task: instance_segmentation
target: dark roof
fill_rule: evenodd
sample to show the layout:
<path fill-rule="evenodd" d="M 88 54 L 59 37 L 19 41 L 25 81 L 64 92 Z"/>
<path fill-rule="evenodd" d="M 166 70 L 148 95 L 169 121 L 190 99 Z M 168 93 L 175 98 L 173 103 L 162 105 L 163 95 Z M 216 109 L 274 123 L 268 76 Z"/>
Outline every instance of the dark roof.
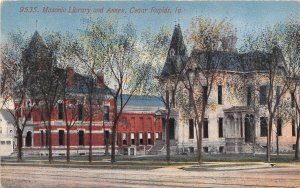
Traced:
<path fill-rule="evenodd" d="M 180 27 L 180 25 L 179 24 L 175 26 L 170 44 L 170 45 L 167 57 L 162 71 L 161 76 L 167 76 L 179 73 L 184 69 L 188 60 L 187 51 L 186 46 L 185 46 L 182 34 Z"/>
<path fill-rule="evenodd" d="M 133 95 L 129 100 L 126 106 L 146 107 L 159 107 L 163 108 L 164 107 L 164 103 L 162 101 L 160 97 L 156 96 L 145 96 Z M 129 95 L 123 95 L 123 100 L 124 102 L 128 99 Z M 119 96 L 117 103 L 119 107 L 121 104 L 120 100 L 122 99 Z"/>
<path fill-rule="evenodd" d="M 271 64 L 266 62 L 272 62 L 275 58 L 277 61 L 277 66 L 282 67 L 280 68 L 285 68 L 285 62 L 283 57 L 282 52 L 279 48 L 274 48 L 272 53 L 266 53 L 258 51 L 251 52 L 245 53 L 232 52 L 222 51 L 217 51 L 209 52 L 198 50 L 193 50 L 191 54 L 189 62 L 189 66 L 196 64 L 197 67 L 203 69 L 213 69 L 233 71 L 239 71 L 244 72 L 253 71 L 257 71 L 270 70 L 266 66 Z"/>
<path fill-rule="evenodd" d="M 72 87 L 68 88 L 68 92 L 72 94 L 87 94 L 89 91 L 89 87 L 91 84 L 95 84 L 94 87 L 96 84 L 95 78 L 94 78 L 91 76 L 83 75 L 78 73 L 74 73 L 74 84 Z M 93 88 L 94 92 L 92 93 L 98 94 L 109 95 L 110 93 L 108 88 L 106 88 L 97 86 Z M 93 81 L 93 83 L 90 82 L 91 78 Z"/>
<path fill-rule="evenodd" d="M 14 118 L 8 110 L 2 109 L 1 108 L 0 112 L 5 121 L 9 123 L 14 124 L 15 120 L 14 122 Z"/>
<path fill-rule="evenodd" d="M 49 55 L 50 52 L 47 46 L 43 40 L 43 39 L 37 31 L 35 31 L 35 32 L 31 38 L 30 43 L 29 41 L 28 47 L 23 51 L 24 55 L 31 56 L 33 55 L 36 59 L 36 54 L 34 53 L 38 53 L 39 56 L 42 56 Z"/>

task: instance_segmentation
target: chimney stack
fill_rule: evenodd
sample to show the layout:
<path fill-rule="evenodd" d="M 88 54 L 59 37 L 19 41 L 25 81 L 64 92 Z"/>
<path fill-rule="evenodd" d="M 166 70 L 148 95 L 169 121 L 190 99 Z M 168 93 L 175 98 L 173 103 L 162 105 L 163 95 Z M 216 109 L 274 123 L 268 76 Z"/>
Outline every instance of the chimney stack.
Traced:
<path fill-rule="evenodd" d="M 73 67 L 69 66 L 68 65 L 66 69 L 67 75 L 67 87 L 69 88 L 73 86 L 74 84 L 74 76 L 75 72 Z"/>
<path fill-rule="evenodd" d="M 96 85 L 99 87 L 104 87 L 104 77 L 103 73 L 99 71 L 98 73 L 97 71 Z"/>

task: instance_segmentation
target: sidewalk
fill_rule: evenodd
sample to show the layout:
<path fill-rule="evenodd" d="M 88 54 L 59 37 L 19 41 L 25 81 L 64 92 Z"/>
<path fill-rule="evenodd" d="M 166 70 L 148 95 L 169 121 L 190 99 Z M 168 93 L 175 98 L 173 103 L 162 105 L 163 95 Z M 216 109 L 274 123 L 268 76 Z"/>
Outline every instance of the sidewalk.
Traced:
<path fill-rule="evenodd" d="M 276 163 L 254 162 L 203 162 L 201 165 L 196 162 L 172 162 L 169 164 L 164 161 L 142 160 L 144 161 L 126 160 L 121 160 L 116 162 L 112 164 L 108 159 L 97 160 L 93 160 L 91 164 L 85 160 L 72 160 L 68 163 L 64 160 L 59 159 L 55 160 L 50 164 L 49 164 L 48 160 L 44 159 L 26 159 L 21 162 L 14 160 L 5 160 L 1 162 L 1 165 L 21 166 L 44 167 L 56 167 L 79 168 L 93 168 L 116 169 L 141 169 L 148 170 L 161 168 L 190 169 L 188 170 L 195 169 L 199 170 L 204 169 L 219 169 L 217 168 L 239 169 L 252 168 L 289 166 L 291 165 L 296 166 L 300 166 L 300 162 L 284 162 Z"/>

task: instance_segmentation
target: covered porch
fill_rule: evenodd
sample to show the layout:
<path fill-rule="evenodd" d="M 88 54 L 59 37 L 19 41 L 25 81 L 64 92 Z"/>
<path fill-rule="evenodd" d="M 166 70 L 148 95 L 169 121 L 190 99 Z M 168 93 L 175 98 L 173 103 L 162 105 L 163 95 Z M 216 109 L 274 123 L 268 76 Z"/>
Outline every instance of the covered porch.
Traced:
<path fill-rule="evenodd" d="M 254 110 L 247 106 L 234 106 L 232 107 L 224 110 L 225 123 L 224 132 L 225 139 L 226 145 L 226 151 L 232 153 L 236 153 L 247 152 L 247 146 L 250 151 L 252 149 L 251 145 L 255 143 L 255 131 Z"/>

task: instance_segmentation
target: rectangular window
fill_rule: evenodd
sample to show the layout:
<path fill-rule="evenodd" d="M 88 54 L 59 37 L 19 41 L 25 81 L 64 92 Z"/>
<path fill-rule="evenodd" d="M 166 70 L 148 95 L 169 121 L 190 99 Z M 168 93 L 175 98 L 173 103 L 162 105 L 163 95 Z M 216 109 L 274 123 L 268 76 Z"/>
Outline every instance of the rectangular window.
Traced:
<path fill-rule="evenodd" d="M 1 141 L 1 145 L 5 145 L 5 141 Z"/>
<path fill-rule="evenodd" d="M 223 136 L 223 118 L 219 118 L 219 123 L 218 121 L 219 129 L 219 138 L 222 138 Z"/>
<path fill-rule="evenodd" d="M 276 89 L 276 100 L 279 100 L 280 98 L 281 91 L 282 87 L 281 86 L 277 86 Z"/>
<path fill-rule="evenodd" d="M 220 85 L 218 85 L 218 104 L 223 104 L 223 100 L 222 91 L 222 86 Z"/>
<path fill-rule="evenodd" d="M 64 145 L 64 130 L 59 130 L 59 145 L 62 146 Z"/>
<path fill-rule="evenodd" d="M 253 87 L 249 86 L 247 88 L 247 106 L 250 106 L 251 105 L 252 93 L 252 88 Z"/>
<path fill-rule="evenodd" d="M 139 133 L 139 144 L 142 145 L 144 144 L 143 135 L 143 133 Z"/>
<path fill-rule="evenodd" d="M 292 119 L 292 136 L 296 136 L 296 123 L 295 119 Z"/>
<path fill-rule="evenodd" d="M 63 119 L 64 115 L 64 107 L 63 103 L 59 103 L 58 106 L 58 119 L 61 120 Z"/>
<path fill-rule="evenodd" d="M 147 134 L 147 142 L 148 144 L 152 144 L 152 142 L 151 133 L 149 131 Z"/>
<path fill-rule="evenodd" d="M 172 104 L 174 109 L 176 106 L 176 102 L 175 95 L 176 97 L 175 93 L 175 90 L 172 90 Z"/>
<path fill-rule="evenodd" d="M 295 100 L 294 92 L 291 92 L 291 106 L 292 108 L 295 107 L 295 101 L 294 98 Z"/>
<path fill-rule="evenodd" d="M 190 153 L 194 153 L 194 147 L 189 147 L 189 151 Z"/>
<path fill-rule="evenodd" d="M 156 132 L 155 135 L 155 140 L 159 140 L 159 132 Z"/>
<path fill-rule="evenodd" d="M 84 131 L 83 130 L 79 130 L 78 133 L 78 145 L 80 146 L 84 146 Z"/>
<path fill-rule="evenodd" d="M 6 141 L 7 146 L 8 145 L 11 145 L 11 141 Z"/>
<path fill-rule="evenodd" d="M 203 94 L 203 100 L 206 101 L 208 100 L 208 87 L 206 86 L 202 86 Z"/>
<path fill-rule="evenodd" d="M 122 143 L 123 145 L 127 145 L 127 142 L 126 133 L 122 133 Z"/>
<path fill-rule="evenodd" d="M 268 133 L 268 131 L 267 118 L 265 117 L 260 117 L 260 136 L 263 137 L 267 137 Z"/>
<path fill-rule="evenodd" d="M 40 113 L 40 117 L 41 121 L 44 121 L 45 120 L 44 116 L 44 112 L 42 110 Z"/>
<path fill-rule="evenodd" d="M 267 86 L 260 86 L 260 105 L 265 105 L 267 101 Z"/>
<path fill-rule="evenodd" d="M 104 144 L 107 145 L 109 144 L 109 131 L 104 131 Z"/>
<path fill-rule="evenodd" d="M 277 120 L 277 134 L 278 136 L 282 136 L 282 120 L 283 119 L 279 118 Z"/>
<path fill-rule="evenodd" d="M 44 146 L 44 131 L 41 131 L 41 136 L 40 134 L 41 142 L 41 146 Z"/>
<path fill-rule="evenodd" d="M 165 94 L 166 99 L 165 100 L 168 105 L 169 105 L 170 101 L 169 100 L 169 92 L 170 91 L 166 90 L 166 96 Z"/>
<path fill-rule="evenodd" d="M 208 120 L 209 119 L 205 118 L 203 128 L 203 136 L 204 138 L 208 138 L 209 134 L 208 136 Z"/>
<path fill-rule="evenodd" d="M 82 104 L 78 104 L 78 120 L 81 121 L 83 120 L 83 105 Z"/>
<path fill-rule="evenodd" d="M 109 121 L 109 106 L 104 106 L 103 111 L 103 117 L 104 121 Z"/>
<path fill-rule="evenodd" d="M 189 139 L 194 139 L 194 120 L 193 119 L 189 119 Z"/>
<path fill-rule="evenodd" d="M 31 113 L 29 113 L 31 112 L 27 113 L 27 121 L 31 121 Z"/>
<path fill-rule="evenodd" d="M 134 145 L 135 143 L 135 138 L 134 133 L 131 133 L 131 145 Z"/>
<path fill-rule="evenodd" d="M 224 152 L 224 146 L 220 146 L 219 148 L 219 152 L 222 153 Z"/>
<path fill-rule="evenodd" d="M 208 153 L 208 147 L 203 147 L 203 151 L 206 153 Z"/>
<path fill-rule="evenodd" d="M 46 139 L 44 140 L 46 140 L 45 145 L 48 146 L 49 146 L 49 131 L 47 129 L 45 133 L 47 133 L 45 135 Z"/>

